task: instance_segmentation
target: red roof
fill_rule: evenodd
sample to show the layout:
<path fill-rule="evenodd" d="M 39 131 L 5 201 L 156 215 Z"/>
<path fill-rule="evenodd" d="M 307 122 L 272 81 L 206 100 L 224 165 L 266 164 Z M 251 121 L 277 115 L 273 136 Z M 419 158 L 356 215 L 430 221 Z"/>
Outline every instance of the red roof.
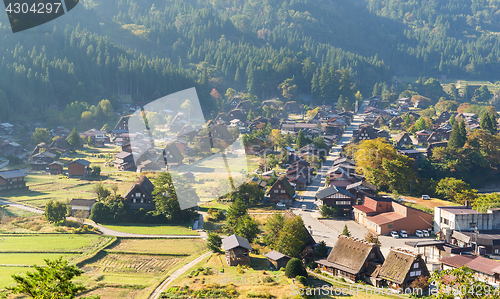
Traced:
<path fill-rule="evenodd" d="M 354 208 L 352 209 L 356 209 L 362 212 L 367 213 L 372 213 L 377 211 L 370 209 L 370 208 L 363 205 L 357 205 L 352 207 Z"/>
<path fill-rule="evenodd" d="M 378 224 L 376 225 L 381 225 L 393 222 L 397 220 L 405 218 L 406 217 L 395 212 L 385 212 L 387 213 L 382 213 L 374 216 L 368 217 L 366 218 L 372 222 Z"/>
<path fill-rule="evenodd" d="M 440 262 L 447 265 L 458 268 L 465 265 L 472 270 L 478 272 L 484 273 L 489 275 L 493 275 L 496 273 L 500 273 L 499 269 L 500 263 L 494 260 L 486 258 L 479 256 L 475 256 L 457 255 L 450 257 L 441 259 Z"/>

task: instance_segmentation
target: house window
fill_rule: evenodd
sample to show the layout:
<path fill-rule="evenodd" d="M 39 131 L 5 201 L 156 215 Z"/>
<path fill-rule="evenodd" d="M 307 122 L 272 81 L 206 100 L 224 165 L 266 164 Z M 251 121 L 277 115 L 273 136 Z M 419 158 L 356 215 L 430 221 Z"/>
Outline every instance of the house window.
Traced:
<path fill-rule="evenodd" d="M 136 203 L 136 199 L 134 197 L 132 201 L 134 202 L 132 203 Z"/>
<path fill-rule="evenodd" d="M 470 230 L 474 230 L 476 227 L 476 223 L 470 223 L 469 228 L 470 226 Z"/>
<path fill-rule="evenodd" d="M 414 263 L 413 268 L 415 269 L 419 268 L 419 263 L 417 262 L 418 263 Z"/>
<path fill-rule="evenodd" d="M 284 194 L 285 192 L 285 190 L 281 190 L 281 193 Z"/>
<path fill-rule="evenodd" d="M 278 190 L 274 190 L 274 193 L 278 193 Z"/>
<path fill-rule="evenodd" d="M 141 199 L 141 203 L 144 203 L 144 199 Z"/>
<path fill-rule="evenodd" d="M 500 253 L 499 252 L 499 249 L 495 249 L 494 252 L 496 254 Z"/>
<path fill-rule="evenodd" d="M 136 193 L 135 197 L 136 196 L 137 197 L 141 197 L 141 193 Z"/>
<path fill-rule="evenodd" d="M 389 224 L 388 227 L 388 229 L 392 229 L 393 228 L 393 224 Z"/>
<path fill-rule="evenodd" d="M 449 220 L 445 218 L 441 217 L 441 223 L 443 223 L 447 225 L 449 225 Z"/>
<path fill-rule="evenodd" d="M 412 271 L 411 273 L 410 271 L 410 277 L 415 277 L 416 275 L 416 271 Z"/>

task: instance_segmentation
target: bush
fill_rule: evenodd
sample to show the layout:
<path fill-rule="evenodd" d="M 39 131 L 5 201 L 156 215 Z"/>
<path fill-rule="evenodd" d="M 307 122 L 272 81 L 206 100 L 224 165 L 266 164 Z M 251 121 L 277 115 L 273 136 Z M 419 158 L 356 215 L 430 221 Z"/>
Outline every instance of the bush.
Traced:
<path fill-rule="evenodd" d="M 308 268 L 312 270 L 316 269 L 317 268 L 317 264 L 313 261 L 311 262 L 307 265 L 307 269 Z"/>
<path fill-rule="evenodd" d="M 308 279 L 306 277 L 298 275 L 298 276 L 295 277 L 296 280 L 301 284 L 305 286 L 309 285 L 308 284 Z"/>
<path fill-rule="evenodd" d="M 274 279 L 272 277 L 268 276 L 265 277 L 261 280 L 266 283 L 270 283 L 274 282 Z"/>
<path fill-rule="evenodd" d="M 307 277 L 308 275 L 301 260 L 297 258 L 292 258 L 287 264 L 285 270 L 285 276 L 289 278 L 294 278 L 299 275 L 302 276 Z"/>

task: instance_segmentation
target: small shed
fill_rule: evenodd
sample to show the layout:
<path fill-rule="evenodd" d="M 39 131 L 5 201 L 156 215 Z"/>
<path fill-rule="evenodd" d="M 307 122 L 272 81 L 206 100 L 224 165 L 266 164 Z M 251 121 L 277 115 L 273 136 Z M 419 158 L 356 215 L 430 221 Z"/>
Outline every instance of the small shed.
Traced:
<path fill-rule="evenodd" d="M 292 258 L 288 256 L 276 251 L 272 251 L 264 255 L 268 261 L 268 267 L 278 270 L 283 267 L 286 267 L 287 263 Z"/>
<path fill-rule="evenodd" d="M 72 199 L 67 205 L 71 206 L 72 212 L 72 216 L 76 215 L 78 211 L 83 211 L 83 215 L 86 219 L 87 218 L 91 215 L 90 214 L 92 208 L 96 202 L 95 200 L 79 199 Z"/>
<path fill-rule="evenodd" d="M 86 179 L 88 177 L 90 177 L 91 171 L 91 166 L 90 168 L 91 163 L 89 161 L 82 159 L 78 159 L 74 161 L 73 161 L 68 164 L 68 176 L 71 178 L 76 178 L 74 177 Z"/>
<path fill-rule="evenodd" d="M 63 173 L 63 171 L 64 163 L 57 161 L 56 161 L 49 164 L 50 174 L 53 175 L 58 175 Z"/>
<path fill-rule="evenodd" d="M 225 251 L 226 261 L 229 266 L 246 265 L 251 265 L 251 260 L 249 254 L 253 249 L 247 239 L 243 237 L 234 234 L 228 237 L 227 237 L 222 240 L 222 244 Z"/>

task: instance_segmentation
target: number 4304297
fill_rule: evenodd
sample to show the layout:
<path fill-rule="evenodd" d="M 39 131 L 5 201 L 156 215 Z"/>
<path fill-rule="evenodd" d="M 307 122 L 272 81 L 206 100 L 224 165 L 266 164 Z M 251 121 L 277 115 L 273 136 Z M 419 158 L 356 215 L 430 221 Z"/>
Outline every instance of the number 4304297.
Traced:
<path fill-rule="evenodd" d="M 48 14 L 53 13 L 57 14 L 61 6 L 61 3 L 35 3 L 30 6 L 28 3 L 9 3 L 7 7 L 6 6 L 6 11 L 11 14 L 13 13 L 17 14 L 22 13 L 24 14 L 31 13 L 43 14 L 46 13 Z"/>

